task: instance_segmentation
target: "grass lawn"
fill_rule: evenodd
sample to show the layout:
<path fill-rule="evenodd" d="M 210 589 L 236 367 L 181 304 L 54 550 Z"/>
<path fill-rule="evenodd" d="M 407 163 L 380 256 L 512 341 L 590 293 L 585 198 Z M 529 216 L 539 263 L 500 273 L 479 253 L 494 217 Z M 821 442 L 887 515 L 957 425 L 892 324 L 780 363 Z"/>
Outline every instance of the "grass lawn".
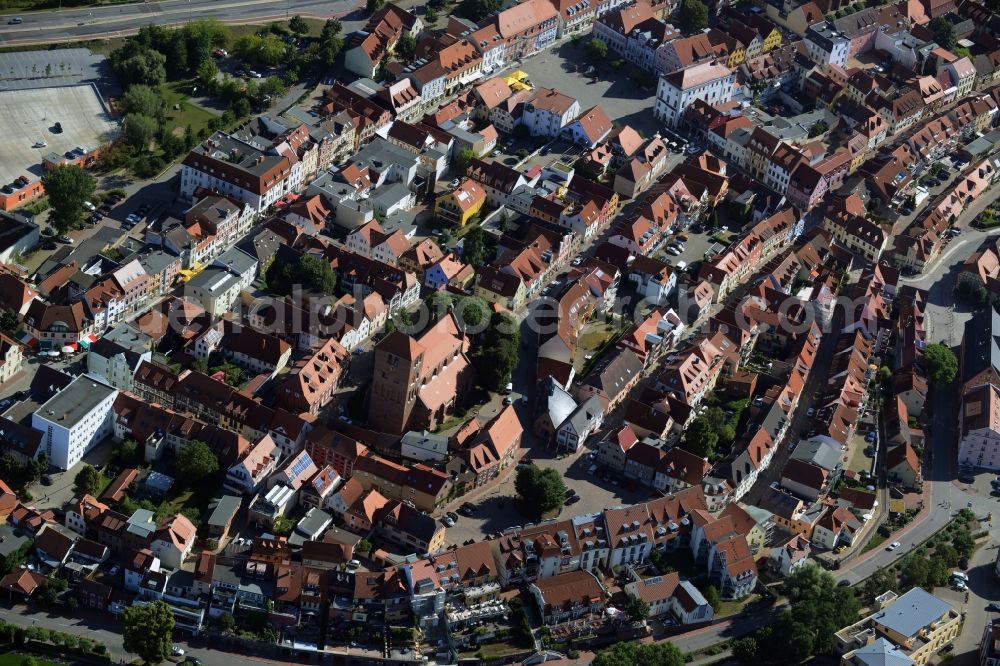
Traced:
<path fill-rule="evenodd" d="M 524 652 L 531 648 L 520 647 L 504 642 L 498 642 L 484 644 L 462 653 L 463 658 L 475 658 L 478 654 L 485 661 L 502 658 L 510 655 Z"/>
<path fill-rule="evenodd" d="M 873 549 L 878 547 L 885 542 L 887 538 L 881 534 L 876 531 L 871 538 L 862 551 L 863 552 L 867 552 Z"/>
<path fill-rule="evenodd" d="M 602 348 L 619 331 L 616 327 L 601 321 L 602 322 L 588 324 L 579 338 L 578 347 L 585 350 L 592 351 Z"/>
<path fill-rule="evenodd" d="M 161 85 L 160 89 L 161 95 L 167 107 L 166 122 L 171 131 L 179 127 L 183 130 L 190 124 L 195 135 L 203 127 L 207 127 L 208 123 L 216 114 L 195 104 L 190 101 L 190 95 L 193 89 L 193 81 L 178 81 Z"/>
<path fill-rule="evenodd" d="M 55 662 L 48 661 L 35 656 L 23 654 L 9 653 L 5 654 L 0 654 L 0 666 L 20 666 L 22 662 L 30 657 L 36 666 L 58 666 Z"/>

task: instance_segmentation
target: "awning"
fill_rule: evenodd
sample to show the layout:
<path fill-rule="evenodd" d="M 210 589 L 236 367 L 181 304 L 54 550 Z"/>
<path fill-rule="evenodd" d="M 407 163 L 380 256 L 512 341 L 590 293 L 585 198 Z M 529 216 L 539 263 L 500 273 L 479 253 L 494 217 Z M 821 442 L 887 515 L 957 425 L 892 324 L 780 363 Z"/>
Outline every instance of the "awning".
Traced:
<path fill-rule="evenodd" d="M 71 354 L 77 351 L 77 344 L 72 342 L 72 345 L 66 345 L 61 348 L 61 352 L 65 354 Z"/>
<path fill-rule="evenodd" d="M 89 346 L 98 340 L 98 337 L 94 334 L 91 333 L 84 336 L 80 339 L 79 344 L 81 346 L 85 349 L 89 349 Z M 74 351 L 76 348 L 76 343 L 73 343 Z"/>
<path fill-rule="evenodd" d="M 35 348 L 38 344 L 38 340 L 26 331 L 22 331 L 16 335 L 18 342 L 30 348 Z"/>

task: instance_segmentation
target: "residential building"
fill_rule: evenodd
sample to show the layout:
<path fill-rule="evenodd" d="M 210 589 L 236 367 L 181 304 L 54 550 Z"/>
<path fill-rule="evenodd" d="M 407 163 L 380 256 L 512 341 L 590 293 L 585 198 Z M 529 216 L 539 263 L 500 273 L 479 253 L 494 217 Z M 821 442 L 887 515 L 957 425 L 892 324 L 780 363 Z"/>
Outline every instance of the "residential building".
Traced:
<path fill-rule="evenodd" d="M 916 666 L 923 666 L 946 645 L 950 643 L 959 633 L 962 615 L 952 605 L 917 587 L 899 596 L 890 591 L 876 598 L 877 609 L 868 616 L 836 633 L 834 639 L 834 651 L 841 656 L 841 665 L 847 666 L 859 663 L 873 663 L 864 656 L 870 652 L 882 663 L 889 663 L 889 658 L 896 656 L 904 657 Z"/>
<path fill-rule="evenodd" d="M 733 98 L 735 73 L 724 65 L 713 62 L 705 62 L 662 76 L 659 80 L 654 108 L 656 118 L 671 128 L 676 128 L 689 107 L 698 99 L 702 100 L 712 105 L 728 102 Z"/>
<path fill-rule="evenodd" d="M 32 428 L 43 433 L 41 446 L 46 453 L 51 464 L 60 469 L 70 469 L 91 449 L 113 434 L 113 418 L 112 407 L 119 391 L 94 377 L 82 374 L 57 393 L 32 414 Z"/>

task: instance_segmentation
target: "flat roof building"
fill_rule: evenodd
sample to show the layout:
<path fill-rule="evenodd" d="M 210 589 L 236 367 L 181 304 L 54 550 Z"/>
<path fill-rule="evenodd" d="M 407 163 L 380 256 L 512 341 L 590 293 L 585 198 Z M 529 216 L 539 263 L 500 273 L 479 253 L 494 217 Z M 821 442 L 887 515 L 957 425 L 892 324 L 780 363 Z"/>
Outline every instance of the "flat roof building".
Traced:
<path fill-rule="evenodd" d="M 112 434 L 112 406 L 118 394 L 118 390 L 89 375 L 81 375 L 47 401 L 32 416 L 32 427 L 43 433 L 42 444 L 52 464 L 63 470 L 73 467 L 89 450 Z"/>

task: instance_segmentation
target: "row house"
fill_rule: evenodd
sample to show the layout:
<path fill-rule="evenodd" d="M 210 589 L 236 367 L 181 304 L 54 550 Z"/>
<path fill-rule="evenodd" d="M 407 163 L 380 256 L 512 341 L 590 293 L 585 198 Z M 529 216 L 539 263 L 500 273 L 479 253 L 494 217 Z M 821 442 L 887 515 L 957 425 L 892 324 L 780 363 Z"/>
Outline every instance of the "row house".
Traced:
<path fill-rule="evenodd" d="M 388 3 L 370 17 L 363 30 L 353 34 L 345 45 L 345 68 L 360 77 L 374 78 L 377 70 L 384 59 L 391 54 L 397 42 L 404 33 L 416 38 L 422 30 L 423 24 L 420 18 L 392 3 Z"/>

